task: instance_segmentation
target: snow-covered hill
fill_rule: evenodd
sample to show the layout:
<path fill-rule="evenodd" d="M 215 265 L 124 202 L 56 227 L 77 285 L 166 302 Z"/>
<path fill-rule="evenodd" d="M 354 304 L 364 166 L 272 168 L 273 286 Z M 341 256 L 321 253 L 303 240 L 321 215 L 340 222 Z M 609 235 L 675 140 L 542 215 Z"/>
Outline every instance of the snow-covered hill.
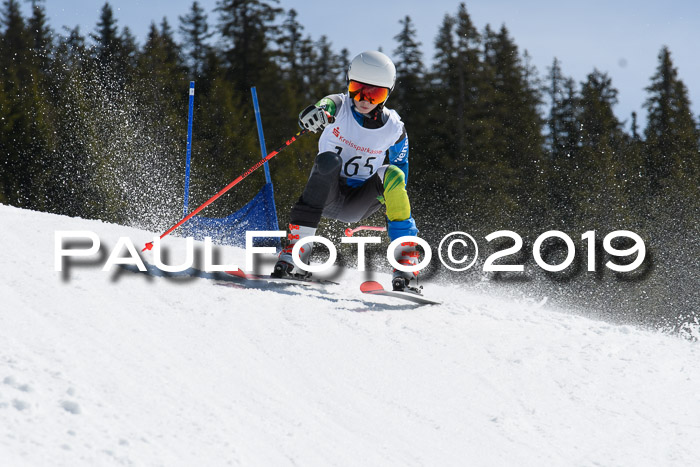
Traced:
<path fill-rule="evenodd" d="M 71 268 L 67 275 L 54 271 L 54 232 L 58 230 L 92 230 L 100 236 L 107 254 L 121 236 L 129 236 L 138 248 L 154 234 L 126 227 L 0 206 L 0 465 L 189 465 L 348 465 L 453 466 L 476 465 L 697 465 L 700 430 L 700 352 L 698 344 L 662 334 L 594 321 L 559 310 L 534 307 L 433 283 L 428 293 L 445 301 L 443 307 L 419 307 L 361 295 L 358 289 L 362 274 L 347 270 L 340 279 L 344 285 L 321 291 L 295 287 L 273 290 L 230 288 L 203 278 L 180 280 L 122 271 L 102 272 L 100 261 Z M 244 264 L 242 249 L 224 248 L 222 262 Z M 167 238 L 175 262 L 184 250 L 184 239 Z M 375 278 L 388 284 L 388 275 L 377 274 Z"/>

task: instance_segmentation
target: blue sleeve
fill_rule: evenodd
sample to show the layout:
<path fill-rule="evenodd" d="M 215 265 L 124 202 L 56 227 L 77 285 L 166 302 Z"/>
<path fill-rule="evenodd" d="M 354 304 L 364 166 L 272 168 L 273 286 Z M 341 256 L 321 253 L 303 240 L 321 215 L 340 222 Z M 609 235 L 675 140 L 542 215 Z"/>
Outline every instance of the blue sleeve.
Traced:
<path fill-rule="evenodd" d="M 404 138 L 400 140 L 388 149 L 389 163 L 396 166 L 404 172 L 406 184 L 408 180 L 409 164 L 408 162 L 409 150 L 408 136 L 404 134 Z"/>

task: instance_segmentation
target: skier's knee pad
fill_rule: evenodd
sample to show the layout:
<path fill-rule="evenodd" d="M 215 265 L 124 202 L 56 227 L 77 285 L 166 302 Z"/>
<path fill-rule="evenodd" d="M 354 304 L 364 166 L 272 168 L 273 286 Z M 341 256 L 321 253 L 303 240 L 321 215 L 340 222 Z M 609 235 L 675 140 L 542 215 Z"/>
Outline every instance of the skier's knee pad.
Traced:
<path fill-rule="evenodd" d="M 316 158 L 315 163 L 300 200 L 300 204 L 295 205 L 294 211 L 300 214 L 305 209 L 310 209 L 313 213 L 313 222 L 305 216 L 298 222 L 304 225 L 316 226 L 320 220 L 321 212 L 331 189 L 334 184 L 337 184 L 337 178 L 342 164 L 342 160 L 338 154 L 333 152 L 322 152 Z"/>
<path fill-rule="evenodd" d="M 315 161 L 315 171 L 322 175 L 330 175 L 334 173 L 339 171 L 342 165 L 342 160 L 340 156 L 334 152 L 329 151 L 318 154 Z"/>
<path fill-rule="evenodd" d="M 411 214 L 410 202 L 405 187 L 405 176 L 403 171 L 395 166 L 389 164 L 384 175 L 384 197 L 385 201 L 387 218 L 391 221 L 401 221 L 410 218 Z"/>

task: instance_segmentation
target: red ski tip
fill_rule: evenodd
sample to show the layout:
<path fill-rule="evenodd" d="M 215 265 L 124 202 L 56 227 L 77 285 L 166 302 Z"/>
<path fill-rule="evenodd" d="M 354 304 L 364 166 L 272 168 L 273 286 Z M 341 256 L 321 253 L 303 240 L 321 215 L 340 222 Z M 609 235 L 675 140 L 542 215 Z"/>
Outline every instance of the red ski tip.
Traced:
<path fill-rule="evenodd" d="M 151 251 L 153 247 L 153 243 L 152 242 L 148 242 L 142 250 L 142 252 L 146 251 L 147 250 Z"/>
<path fill-rule="evenodd" d="M 240 269 L 238 269 L 234 271 L 224 271 L 228 274 L 238 277 L 246 279 L 250 276 Z"/>
<path fill-rule="evenodd" d="M 345 234 L 347 237 L 351 237 L 352 236 L 354 232 L 352 228 L 349 227 L 345 229 Z"/>
<path fill-rule="evenodd" d="M 383 286 L 379 283 L 375 281 L 367 281 L 362 283 L 360 288 L 362 293 L 366 293 L 379 292 L 384 291 L 384 290 Z"/>

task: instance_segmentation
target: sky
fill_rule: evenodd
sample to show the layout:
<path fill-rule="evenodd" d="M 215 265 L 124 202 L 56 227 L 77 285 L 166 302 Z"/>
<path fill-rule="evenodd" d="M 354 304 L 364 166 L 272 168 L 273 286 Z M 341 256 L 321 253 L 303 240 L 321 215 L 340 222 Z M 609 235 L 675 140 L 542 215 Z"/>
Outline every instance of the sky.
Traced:
<path fill-rule="evenodd" d="M 631 111 L 637 112 L 641 127 L 645 122 L 646 112 L 643 108 L 647 87 L 657 67 L 659 50 L 665 45 L 670 48 L 672 59 L 689 91 L 693 112 L 700 113 L 700 1 L 694 0 L 586 0 L 540 0 L 527 2 L 515 0 L 479 0 L 465 3 L 477 30 L 482 31 L 488 23 L 495 30 L 505 24 L 520 51 L 527 50 L 541 77 L 545 76 L 555 57 L 560 61 L 564 74 L 580 83 L 596 68 L 612 77 L 612 84 L 619 92 L 615 113 L 629 127 Z M 411 0 L 391 1 L 357 0 L 340 2 L 328 0 L 280 1 L 279 6 L 286 10 L 295 9 L 298 14 L 297 19 L 314 41 L 326 34 L 336 52 L 346 47 L 352 55 L 367 50 L 380 48 L 391 56 L 396 44 L 393 38 L 400 30 L 399 20 L 409 15 L 415 25 L 426 63 L 431 63 L 434 53 L 434 39 L 445 15 L 456 13 L 460 2 L 441 0 Z M 173 29 L 177 30 L 179 16 L 187 15 L 193 0 L 111 0 L 120 28 L 127 24 L 140 43 L 144 41 L 151 21 L 160 22 L 163 17 L 167 17 Z M 46 0 L 46 9 L 53 28 L 61 32 L 62 26 L 80 25 L 83 34 L 94 32 L 104 0 Z M 217 0 L 198 0 L 209 16 L 210 26 L 218 21 L 218 13 L 214 12 Z"/>

